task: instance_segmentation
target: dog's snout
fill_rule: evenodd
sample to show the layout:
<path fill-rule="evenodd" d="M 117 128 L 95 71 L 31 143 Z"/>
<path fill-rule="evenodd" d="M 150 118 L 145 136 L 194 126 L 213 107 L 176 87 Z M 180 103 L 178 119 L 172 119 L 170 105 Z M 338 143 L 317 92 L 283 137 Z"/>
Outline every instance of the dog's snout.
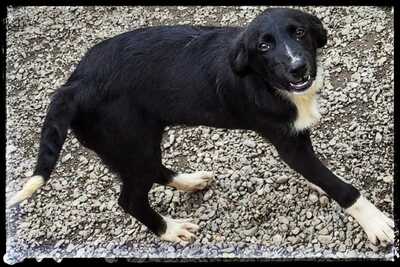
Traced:
<path fill-rule="evenodd" d="M 297 61 L 291 64 L 289 71 L 292 76 L 297 79 L 301 79 L 305 77 L 306 76 L 308 72 L 308 68 L 306 62 L 303 60 L 297 60 Z"/>

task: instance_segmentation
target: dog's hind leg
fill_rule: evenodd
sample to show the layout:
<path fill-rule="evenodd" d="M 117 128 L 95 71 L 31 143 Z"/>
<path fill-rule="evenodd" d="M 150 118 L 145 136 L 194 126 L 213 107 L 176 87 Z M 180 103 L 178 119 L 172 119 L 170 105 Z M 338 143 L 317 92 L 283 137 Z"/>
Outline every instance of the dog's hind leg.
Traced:
<path fill-rule="evenodd" d="M 148 197 L 148 193 L 155 181 L 167 170 L 160 168 L 161 164 L 161 156 L 159 146 L 158 137 L 156 138 L 140 138 L 140 144 L 131 138 L 131 143 L 124 146 L 126 150 L 122 153 L 127 157 L 120 157 L 115 161 L 116 157 L 112 157 L 113 162 L 109 161 L 119 175 L 122 181 L 121 191 L 118 203 L 124 210 L 146 226 L 150 230 L 157 235 L 163 240 L 180 243 L 185 246 L 194 236 L 194 232 L 200 228 L 196 225 L 189 222 L 189 219 L 173 219 L 169 217 L 160 215 L 151 207 Z M 146 136 L 158 136 L 154 133 L 151 135 L 152 131 L 148 130 Z M 140 129 L 145 132 L 145 129 Z"/>
<path fill-rule="evenodd" d="M 196 225 L 188 221 L 191 219 L 173 219 L 159 214 L 149 205 L 148 193 L 152 185 L 151 179 L 143 179 L 139 181 L 132 177 L 124 176 L 118 203 L 124 210 L 146 226 L 163 240 L 180 243 L 180 244 L 184 245 L 188 244 L 191 239 L 195 237 L 194 232 L 200 228 Z"/>
<path fill-rule="evenodd" d="M 213 172 L 203 171 L 199 171 L 191 173 L 180 173 L 178 174 L 162 165 L 161 168 L 161 174 L 159 178 L 155 181 L 160 184 L 170 186 L 182 191 L 191 192 L 202 190 L 206 188 L 213 181 L 214 177 Z"/>

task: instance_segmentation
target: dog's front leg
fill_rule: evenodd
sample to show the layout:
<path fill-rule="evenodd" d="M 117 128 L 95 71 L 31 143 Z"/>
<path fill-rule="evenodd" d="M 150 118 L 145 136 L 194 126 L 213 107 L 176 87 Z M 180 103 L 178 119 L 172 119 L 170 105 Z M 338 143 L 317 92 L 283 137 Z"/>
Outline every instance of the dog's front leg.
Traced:
<path fill-rule="evenodd" d="M 370 241 L 376 245 L 379 240 L 382 245 L 394 242 L 394 222 L 380 211 L 373 204 L 363 197 L 357 189 L 350 184 L 345 182 L 334 174 L 326 167 L 322 163 L 314 153 L 308 130 L 294 134 L 289 133 L 285 135 L 264 132 L 260 133 L 275 146 L 281 158 L 293 169 L 299 173 L 309 181 L 322 189 L 342 207 L 349 214 L 355 218 L 365 231 Z"/>

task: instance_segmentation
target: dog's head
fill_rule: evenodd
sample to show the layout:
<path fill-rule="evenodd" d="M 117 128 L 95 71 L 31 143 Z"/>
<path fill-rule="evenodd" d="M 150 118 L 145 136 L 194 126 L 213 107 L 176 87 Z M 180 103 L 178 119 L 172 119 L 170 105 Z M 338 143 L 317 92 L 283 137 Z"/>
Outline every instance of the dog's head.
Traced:
<path fill-rule="evenodd" d="M 241 74 L 252 72 L 263 77 L 266 82 L 275 89 L 298 93 L 305 92 L 312 84 L 315 79 L 317 70 L 316 61 L 316 55 L 317 49 L 323 47 L 327 41 L 327 33 L 318 17 L 297 10 L 284 8 L 272 8 L 265 11 L 253 20 L 234 42 L 230 51 L 230 60 L 232 68 L 236 73 Z"/>

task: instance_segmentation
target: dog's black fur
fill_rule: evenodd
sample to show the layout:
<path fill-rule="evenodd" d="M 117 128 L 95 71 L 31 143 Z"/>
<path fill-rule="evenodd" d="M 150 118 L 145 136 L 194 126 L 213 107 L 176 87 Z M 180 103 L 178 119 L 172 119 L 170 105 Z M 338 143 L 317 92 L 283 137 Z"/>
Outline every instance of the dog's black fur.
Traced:
<path fill-rule="evenodd" d="M 303 60 L 305 70 L 314 79 L 316 72 L 316 50 L 326 45 L 326 32 L 319 19 L 312 15 L 289 9 L 268 9 L 244 28 L 232 27 L 164 26 L 138 29 L 101 42 L 88 51 L 66 83 L 54 95 L 43 126 L 37 166 L 34 173 L 48 179 L 55 165 L 69 127 L 83 145 L 97 153 L 108 167 L 122 179 L 122 185 L 119 203 L 126 211 L 144 224 L 157 235 L 162 235 L 166 229 L 165 220 L 150 207 L 147 194 L 153 183 L 168 184 L 176 173 L 162 165 L 160 144 L 165 126 L 182 124 L 190 126 L 203 125 L 213 127 L 254 130 L 275 146 L 280 156 L 290 167 L 321 188 L 344 208 L 351 206 L 359 196 L 359 191 L 330 172 L 318 159 L 313 150 L 308 129 L 296 132 L 292 131 L 292 124 L 296 117 L 297 108 L 280 94 L 280 90 L 290 90 L 289 82 L 298 80 L 288 59 L 282 51 L 282 40 Z M 296 27 L 302 27 L 305 32 L 304 36 L 296 37 Z M 268 51 L 261 52 L 259 46 L 261 42 L 268 43 Z"/>

